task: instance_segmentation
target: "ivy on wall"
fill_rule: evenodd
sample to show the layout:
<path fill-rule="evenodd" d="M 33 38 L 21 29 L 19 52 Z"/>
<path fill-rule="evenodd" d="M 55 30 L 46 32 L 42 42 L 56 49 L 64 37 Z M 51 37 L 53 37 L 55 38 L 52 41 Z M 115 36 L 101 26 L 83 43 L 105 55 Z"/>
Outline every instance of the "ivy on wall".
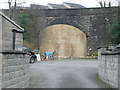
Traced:
<path fill-rule="evenodd" d="M 18 23 L 21 27 L 25 29 L 26 32 L 24 33 L 23 38 L 23 39 L 28 41 L 29 39 L 29 29 L 28 28 L 31 23 L 32 23 L 27 14 L 19 14 L 17 18 L 18 18 Z"/>
<path fill-rule="evenodd" d="M 110 30 L 112 37 L 111 42 L 114 44 L 119 44 L 120 42 L 120 17 L 116 17 L 110 28 Z"/>
<path fill-rule="evenodd" d="M 17 16 L 18 22 L 18 23 L 21 27 L 25 29 L 25 31 L 23 35 L 23 46 L 24 46 L 32 50 L 34 49 L 34 46 L 30 43 L 29 39 L 30 41 L 30 33 L 29 28 L 32 23 L 32 22 L 27 14 L 23 13 L 25 14 L 20 14 Z"/>

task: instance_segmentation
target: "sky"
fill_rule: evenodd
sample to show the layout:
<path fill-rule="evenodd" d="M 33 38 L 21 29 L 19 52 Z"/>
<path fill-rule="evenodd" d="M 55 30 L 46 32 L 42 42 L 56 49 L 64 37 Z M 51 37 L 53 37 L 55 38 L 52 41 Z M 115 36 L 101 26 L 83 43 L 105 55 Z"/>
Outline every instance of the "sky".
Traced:
<path fill-rule="evenodd" d="M 27 2 L 23 5 L 26 6 L 30 6 L 30 4 L 34 4 L 47 5 L 47 3 L 60 4 L 62 4 L 62 2 L 68 2 L 80 4 L 84 6 L 89 8 L 90 7 L 99 7 L 99 5 L 97 1 L 98 0 L 17 0 L 17 2 Z M 8 0 L 0 0 L 0 8 L 8 8 L 8 2 L 7 4 Z M 13 2 L 16 0 L 12 0 Z"/>
<path fill-rule="evenodd" d="M 25 6 L 29 6 L 30 4 L 34 4 L 47 5 L 47 3 L 61 4 L 63 3 L 61 2 L 68 2 L 80 4 L 86 7 L 97 7 L 98 5 L 97 1 L 95 0 L 16 0 L 19 2 L 27 2 L 23 5 Z M 7 4 L 8 0 L 0 0 L 0 8 L 8 8 L 8 2 Z M 13 2 L 15 1 L 13 0 L 12 0 Z"/>

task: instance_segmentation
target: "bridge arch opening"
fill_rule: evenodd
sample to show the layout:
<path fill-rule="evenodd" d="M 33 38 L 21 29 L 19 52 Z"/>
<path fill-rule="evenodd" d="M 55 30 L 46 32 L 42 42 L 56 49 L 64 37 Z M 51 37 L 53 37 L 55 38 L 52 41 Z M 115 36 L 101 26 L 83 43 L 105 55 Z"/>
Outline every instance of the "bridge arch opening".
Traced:
<path fill-rule="evenodd" d="M 77 28 L 73 26 L 64 24 L 55 24 L 57 25 L 53 25 L 46 28 L 40 32 L 40 52 L 44 52 L 48 51 L 52 52 L 56 51 L 61 58 L 76 58 L 85 57 L 87 54 L 87 46 L 86 48 L 87 43 L 86 34 L 84 32 Z"/>

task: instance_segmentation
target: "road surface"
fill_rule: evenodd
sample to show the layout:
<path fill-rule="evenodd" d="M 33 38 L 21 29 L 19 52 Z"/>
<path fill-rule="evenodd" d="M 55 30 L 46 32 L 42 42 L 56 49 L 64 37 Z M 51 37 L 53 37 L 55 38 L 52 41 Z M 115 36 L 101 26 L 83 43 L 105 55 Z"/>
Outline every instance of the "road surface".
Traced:
<path fill-rule="evenodd" d="M 34 63 L 35 64 L 30 64 L 30 76 L 31 76 L 30 80 L 31 80 L 30 84 L 30 88 L 108 88 L 108 86 L 106 84 L 99 80 L 98 76 L 97 78 L 98 66 L 98 61 L 96 60 L 92 60 L 86 59 L 88 60 L 76 59 L 65 59 L 63 60 L 58 60 L 42 61 Z"/>

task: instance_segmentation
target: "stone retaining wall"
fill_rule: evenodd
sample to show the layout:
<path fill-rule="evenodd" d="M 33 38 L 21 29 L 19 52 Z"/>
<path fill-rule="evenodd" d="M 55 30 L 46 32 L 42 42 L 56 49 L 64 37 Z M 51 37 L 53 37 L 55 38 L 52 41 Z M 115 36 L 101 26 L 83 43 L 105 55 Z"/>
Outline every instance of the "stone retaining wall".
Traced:
<path fill-rule="evenodd" d="M 106 51 L 106 48 L 102 48 L 98 50 L 99 57 L 98 55 L 99 65 L 98 72 L 100 79 L 107 83 L 109 85 L 113 87 L 114 88 L 119 88 L 119 90 L 120 90 L 120 52 L 118 51 L 113 52 L 109 51 Z"/>
<path fill-rule="evenodd" d="M 2 63 L 2 88 L 28 88 L 29 84 L 29 64 L 28 57 L 25 53 L 16 51 L 11 51 L 13 52 L 9 51 L 5 51 L 7 52 L 3 52 L 2 57 L 3 58 Z"/>

